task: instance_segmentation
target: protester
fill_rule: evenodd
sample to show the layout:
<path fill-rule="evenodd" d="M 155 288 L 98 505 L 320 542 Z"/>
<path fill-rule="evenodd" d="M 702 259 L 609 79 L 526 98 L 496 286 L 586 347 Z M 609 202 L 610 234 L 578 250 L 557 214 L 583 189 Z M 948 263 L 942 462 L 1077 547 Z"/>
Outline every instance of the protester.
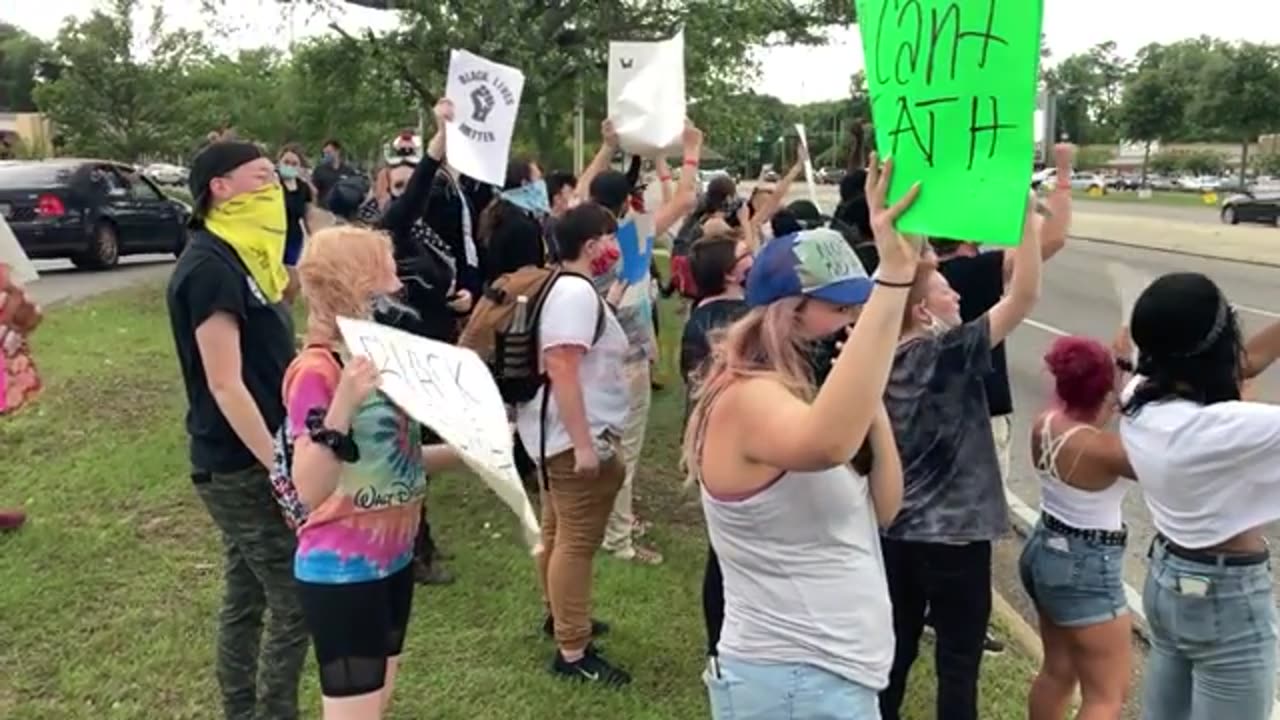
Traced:
<path fill-rule="evenodd" d="M 476 298 L 483 287 L 482 265 L 476 235 L 480 214 L 491 202 L 495 194 L 491 185 L 463 175 L 446 162 L 436 170 L 430 189 L 430 201 L 426 208 L 425 223 L 433 232 L 428 238 L 434 249 L 449 261 L 459 291 L 465 290 L 470 297 Z"/>
<path fill-rule="evenodd" d="M 558 256 L 555 248 L 554 231 L 556 222 L 569 210 L 576 206 L 579 201 L 577 190 L 579 184 L 577 178 L 573 174 L 562 171 L 556 171 L 549 174 L 546 178 L 547 192 L 550 199 L 550 216 L 544 224 L 544 242 L 546 246 L 549 259 L 555 260 Z"/>
<path fill-rule="evenodd" d="M 927 610 L 936 629 L 937 715 L 946 720 L 974 720 L 977 716 L 977 684 L 991 606 L 991 543 L 1008 531 L 1008 510 L 993 439 L 983 378 L 991 369 L 991 351 L 1028 316 L 1040 294 L 1041 226 L 1033 194 L 1028 201 L 1022 238 L 1007 295 L 979 319 L 962 324 L 959 297 L 939 271 L 928 265 L 919 268 L 902 324 L 902 335 L 885 398 L 904 468 L 905 486 L 902 512 L 883 534 L 883 547 L 893 605 L 893 625 L 897 643 L 890 682 L 880 698 L 884 720 L 898 720 L 910 669 L 915 660 Z"/>
<path fill-rule="evenodd" d="M 326 720 L 381 718 L 389 706 L 412 608 L 414 576 L 411 561 L 428 473 L 456 464 L 457 455 L 445 445 L 424 446 L 423 427 L 378 390 L 378 371 L 366 357 L 348 358 L 337 325 L 338 317 L 371 318 L 376 305 L 391 303 L 400 286 L 391 244 L 385 234 L 354 228 L 330 228 L 311 237 L 298 266 L 308 311 L 305 347 L 287 371 L 283 388 L 291 437 L 295 440 L 291 478 L 310 515 L 300 529 L 294 568 L 298 591 L 314 643 Z"/>
<path fill-rule="evenodd" d="M 322 147 L 322 160 L 314 170 L 312 176 L 312 180 L 320 203 L 327 207 L 332 190 L 345 178 L 360 176 L 360 172 L 347 163 L 344 156 L 344 150 L 340 141 L 336 139 L 329 139 Z"/>
<path fill-rule="evenodd" d="M 280 390 L 285 370 L 294 357 L 293 336 L 281 303 L 288 280 L 282 261 L 287 234 L 284 198 L 273 163 L 252 143 L 221 141 L 203 148 L 191 164 L 189 182 L 194 205 L 190 240 L 172 272 L 167 293 L 169 315 L 188 400 L 186 426 L 190 439 L 191 480 L 221 534 L 224 551 L 225 590 L 218 634 L 217 673 L 227 720 L 298 717 L 298 682 L 309 642 L 291 568 L 297 540 L 282 518 L 272 494 L 268 468 L 274 467 L 273 435 L 285 418 Z"/>
<path fill-rule="evenodd" d="M 725 621 L 718 648 L 705 673 L 714 718 L 847 718 L 865 720 L 877 717 L 877 691 L 884 686 L 892 660 L 891 611 L 876 527 L 891 522 L 901 502 L 902 477 L 882 396 L 892 362 L 897 333 L 918 259 L 918 245 L 898 235 L 892 223 L 916 196 L 916 188 L 890 209 L 884 203 L 890 169 L 870 175 L 883 262 L 881 275 L 872 281 L 839 235 L 820 229 L 774 239 L 762 249 L 748 278 L 746 297 L 752 308 L 714 348 L 711 363 L 697 392 L 684 441 L 685 462 L 700 483 L 707 526 L 724 575 Z M 849 344 L 821 388 L 817 388 L 801 347 L 854 321 Z M 866 438 L 880 461 L 868 477 L 855 472 L 847 463 Z"/>
<path fill-rule="evenodd" d="M 1280 457 L 1280 406 L 1240 400 L 1243 378 L 1259 373 L 1280 354 L 1275 325 L 1244 345 L 1234 310 L 1212 280 L 1198 273 L 1171 273 L 1156 280 L 1137 298 L 1129 324 L 1138 353 L 1136 376 L 1122 394 L 1121 438 L 1156 528 L 1143 595 L 1151 645 L 1144 671 L 1143 718 L 1153 720 L 1173 718 L 1263 720 L 1272 716 L 1277 674 L 1277 616 L 1265 527 L 1280 518 L 1280 485 L 1273 480 Z"/>
<path fill-rule="evenodd" d="M 1083 695 L 1077 718 L 1119 720 L 1130 680 L 1131 626 L 1122 577 L 1127 533 L 1123 521 L 1123 503 L 1133 474 L 1118 435 L 1105 429 L 1115 414 L 1117 373 L 1112 352 L 1096 341 L 1080 337 L 1060 337 L 1053 344 L 1044 359 L 1053 380 L 1052 407 L 1038 416 L 1031 429 L 1031 456 L 1041 487 L 1041 517 L 1024 546 L 1019 563 L 1023 586 L 1036 606 L 1044 652 L 1043 663 L 1031 687 L 1028 703 L 1030 720 L 1063 720 L 1077 682 Z"/>
<path fill-rule="evenodd" d="M 312 231 L 307 225 L 307 217 L 315 198 L 315 190 L 305 176 L 308 167 L 305 156 L 300 146 L 291 143 L 281 151 L 277 160 L 277 171 L 284 189 L 286 213 L 286 240 L 283 260 L 290 277 L 290 287 L 285 293 L 291 297 L 297 292 L 296 266 L 301 253 L 305 236 Z"/>
<path fill-rule="evenodd" d="M 10 414 L 29 404 L 42 389 L 42 383 L 33 363 L 28 339 L 42 321 L 42 313 L 38 305 L 28 297 L 25 291 L 13 278 L 12 267 L 0 261 L 0 416 Z M 27 516 L 23 509 L 0 509 L 0 532 L 16 530 L 25 524 Z"/>
<path fill-rule="evenodd" d="M 374 207 L 373 227 L 390 235 L 398 273 L 403 285 L 402 298 L 409 312 L 393 304 L 378 308 L 376 314 L 380 322 L 417 335 L 450 344 L 457 340 L 460 318 L 471 309 L 473 300 L 470 291 L 459 287 L 452 259 L 444 250 L 445 244 L 428 223 L 437 195 L 432 188 L 446 153 L 445 126 L 452 118 L 453 104 L 447 99 L 441 99 L 433 109 L 437 129 L 420 159 L 412 150 L 416 145 L 411 137 L 399 136 L 392 147 L 408 145 L 410 152 L 394 154 L 403 161 L 394 163 L 385 176 L 386 206 L 378 214 L 378 201 L 365 206 L 366 217 Z M 428 585 L 448 585 L 455 577 L 441 564 L 447 557 L 434 540 L 425 502 L 422 507 L 413 573 L 417 582 Z M 435 436 L 428 431 L 428 441 L 435 442 Z"/>
<path fill-rule="evenodd" d="M 591 202 L 567 212 L 556 231 L 564 274 L 549 288 L 536 323 L 546 381 L 533 398 L 517 407 L 517 429 L 525 448 L 536 450 L 543 480 L 541 494 L 543 552 L 538 555 L 539 572 L 551 614 L 557 649 L 550 671 L 561 677 L 618 687 L 630 683 L 631 675 L 607 661 L 591 643 L 593 624 L 591 618 L 592 558 L 603 539 L 610 512 L 626 474 L 620 443 L 629 403 L 623 364 L 628 348 L 626 335 L 612 312 L 601 300 L 589 278 L 594 264 L 615 242 L 616 221 L 607 210 Z"/>
<path fill-rule="evenodd" d="M 646 565 L 658 565 L 663 559 L 658 550 L 636 543 L 636 536 L 644 537 L 649 527 L 635 515 L 633 497 L 636 471 L 643 448 L 652 396 L 652 361 L 657 353 L 657 343 L 648 302 L 639 301 L 634 294 L 617 309 L 617 317 L 627 336 L 629 349 L 625 357 L 623 371 L 628 390 L 629 406 L 621 440 L 626 477 L 615 503 L 604 538 L 604 547 L 614 558 Z M 656 237 L 666 232 L 691 210 L 695 203 L 697 167 L 702 145 L 702 133 L 689 122 L 682 136 L 685 170 L 674 197 L 655 211 L 653 218 L 653 231 Z M 588 185 L 590 200 L 605 208 L 620 223 L 630 210 L 636 180 L 616 170 L 598 171 L 595 162 L 583 175 L 583 182 Z M 617 246 L 608 250 L 595 274 L 597 289 L 603 293 L 618 281 L 622 270 Z M 607 120 L 603 147 L 596 159 L 606 156 L 606 148 L 615 146 L 618 140 Z M 643 287 L 636 288 L 631 292 L 648 294 L 647 280 Z M 640 168 L 632 167 L 637 175 Z"/>

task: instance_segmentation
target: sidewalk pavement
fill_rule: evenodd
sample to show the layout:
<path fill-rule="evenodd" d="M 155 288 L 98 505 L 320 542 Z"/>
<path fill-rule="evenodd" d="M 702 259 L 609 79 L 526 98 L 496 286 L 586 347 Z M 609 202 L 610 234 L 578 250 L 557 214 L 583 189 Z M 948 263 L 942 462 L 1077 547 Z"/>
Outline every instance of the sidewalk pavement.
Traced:
<path fill-rule="evenodd" d="M 1073 215 L 1070 233 L 1072 238 L 1248 263 L 1280 266 L 1280 230 L 1266 225 L 1215 225 L 1158 218 L 1088 212 L 1077 207 Z"/>

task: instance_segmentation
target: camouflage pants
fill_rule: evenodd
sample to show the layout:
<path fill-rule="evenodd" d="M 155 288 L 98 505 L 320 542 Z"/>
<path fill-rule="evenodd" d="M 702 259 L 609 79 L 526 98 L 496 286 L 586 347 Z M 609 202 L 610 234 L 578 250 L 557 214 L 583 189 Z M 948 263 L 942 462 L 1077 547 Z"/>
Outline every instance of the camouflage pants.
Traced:
<path fill-rule="evenodd" d="M 257 467 L 232 474 L 192 473 L 196 490 L 221 533 L 224 552 L 225 591 L 217 639 L 217 676 L 226 720 L 296 720 L 298 716 L 298 684 L 310 640 L 298 599 L 293 571 L 296 536 L 283 521 L 272 496 L 266 471 Z"/>

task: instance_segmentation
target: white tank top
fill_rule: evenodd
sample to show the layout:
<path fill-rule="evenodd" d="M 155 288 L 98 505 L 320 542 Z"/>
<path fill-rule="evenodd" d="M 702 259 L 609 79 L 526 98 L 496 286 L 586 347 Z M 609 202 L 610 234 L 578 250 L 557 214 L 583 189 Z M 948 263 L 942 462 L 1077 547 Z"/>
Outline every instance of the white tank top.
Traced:
<path fill-rule="evenodd" d="M 812 665 L 877 691 L 886 687 L 894 650 L 892 614 L 875 516 L 866 479 L 845 465 L 818 472 L 789 472 L 750 496 L 736 499 L 718 498 L 702 488 L 702 503 L 711 540 L 719 559 L 724 580 L 725 617 L 718 649 L 726 655 L 756 662 L 797 663 Z"/>
<path fill-rule="evenodd" d="M 1070 526 L 1082 530 L 1096 529 L 1110 531 L 1123 531 L 1123 502 L 1131 484 L 1121 478 L 1105 489 L 1094 491 L 1084 490 L 1068 484 L 1059 477 L 1057 466 L 1058 456 L 1068 439 L 1079 430 L 1096 431 L 1085 425 L 1076 425 L 1055 438 L 1051 434 L 1051 421 L 1054 415 L 1050 413 L 1045 415 L 1040 434 L 1040 457 L 1036 467 L 1041 486 L 1041 510 Z"/>

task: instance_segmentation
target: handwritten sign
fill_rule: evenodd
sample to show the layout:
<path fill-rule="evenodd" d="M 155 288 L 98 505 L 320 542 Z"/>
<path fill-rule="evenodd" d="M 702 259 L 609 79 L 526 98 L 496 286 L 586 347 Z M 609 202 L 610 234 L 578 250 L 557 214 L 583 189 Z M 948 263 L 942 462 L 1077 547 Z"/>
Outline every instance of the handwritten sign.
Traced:
<path fill-rule="evenodd" d="M 380 370 L 381 390 L 406 412 L 438 434 L 517 516 L 526 542 L 534 549 L 539 543 L 539 525 L 514 463 L 512 436 L 502 398 L 485 364 L 474 352 L 366 321 L 339 318 L 338 326 L 351 353 L 368 357 Z"/>
<path fill-rule="evenodd" d="M 667 40 L 656 42 L 610 42 L 607 90 L 607 112 L 613 122 L 623 149 L 632 154 L 652 155 L 659 151 L 680 148 L 686 110 L 684 40 L 682 31 Z"/>
<path fill-rule="evenodd" d="M 0 264 L 9 265 L 10 281 L 19 286 L 24 286 L 38 279 L 38 272 L 22 248 L 14 233 L 0 213 Z"/>
<path fill-rule="evenodd" d="M 809 148 L 804 124 L 797 123 L 795 127 L 801 145 L 805 151 L 804 170 L 810 202 L 821 212 L 821 207 L 818 203 L 814 173 L 812 162 L 809 156 Z"/>
<path fill-rule="evenodd" d="M 525 76 L 517 69 L 494 62 L 462 50 L 452 50 L 445 96 L 454 101 L 455 119 L 445 128 L 450 163 L 461 173 L 486 183 L 500 186 L 504 184 L 507 164 Z"/>
<path fill-rule="evenodd" d="M 623 282 L 633 285 L 644 283 L 650 277 L 650 267 L 654 246 L 654 237 L 652 229 L 652 218 L 647 216 L 629 218 L 617 229 L 616 236 L 621 256 L 621 269 L 620 278 Z M 641 220 L 648 220 L 647 224 Z"/>
<path fill-rule="evenodd" d="M 1002 245 L 1015 245 L 1020 241 L 1034 156 L 1034 124 L 1043 0 L 856 0 L 878 147 L 882 157 L 893 157 L 895 164 L 889 199 L 899 199 L 915 181 L 922 183 L 922 194 L 897 225 L 903 232 Z"/>

